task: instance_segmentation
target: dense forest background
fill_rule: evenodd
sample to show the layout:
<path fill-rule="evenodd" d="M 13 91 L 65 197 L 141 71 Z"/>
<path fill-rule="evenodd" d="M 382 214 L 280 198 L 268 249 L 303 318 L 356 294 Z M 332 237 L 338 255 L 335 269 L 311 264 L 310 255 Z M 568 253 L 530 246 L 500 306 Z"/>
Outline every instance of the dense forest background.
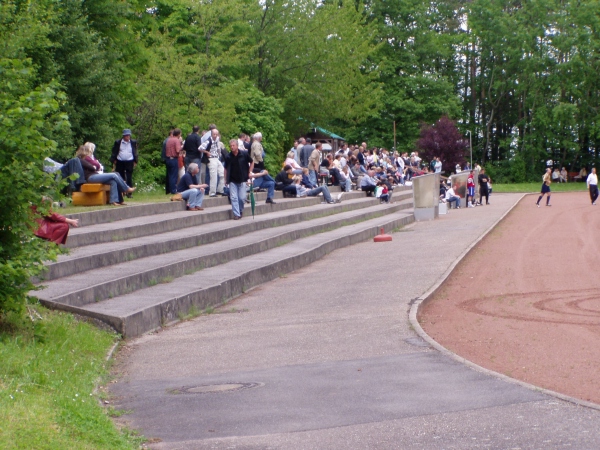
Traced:
<path fill-rule="evenodd" d="M 135 181 L 143 188 L 158 185 L 164 172 L 160 159 L 160 145 L 171 126 L 181 127 L 185 135 L 195 123 L 204 128 L 215 122 L 225 138 L 244 132 L 262 131 L 271 163 L 279 163 L 294 139 L 316 124 L 351 141 L 392 148 L 394 120 L 397 125 L 397 149 L 414 150 L 422 124 L 432 125 L 444 114 L 456 122 L 462 134 L 472 137 L 474 160 L 487 167 L 497 181 L 538 180 L 548 158 L 573 170 L 596 163 L 600 134 L 599 108 L 600 77 L 600 2 L 596 0 L 477 0 L 467 1 L 375 0 L 360 1 L 338 0 L 60 0 L 4 0 L 0 6 L 0 72 L 4 91 L 0 114 L 7 140 L 11 134 L 6 108 L 22 108 L 32 92 L 46 92 L 45 111 L 38 111 L 32 129 L 53 143 L 47 147 L 53 158 L 63 160 L 71 156 L 78 145 L 88 140 L 97 143 L 99 159 L 106 161 L 112 144 L 123 128 L 131 128 L 139 144 L 141 158 Z M 7 144 L 1 144 L 3 153 L 15 151 Z"/>

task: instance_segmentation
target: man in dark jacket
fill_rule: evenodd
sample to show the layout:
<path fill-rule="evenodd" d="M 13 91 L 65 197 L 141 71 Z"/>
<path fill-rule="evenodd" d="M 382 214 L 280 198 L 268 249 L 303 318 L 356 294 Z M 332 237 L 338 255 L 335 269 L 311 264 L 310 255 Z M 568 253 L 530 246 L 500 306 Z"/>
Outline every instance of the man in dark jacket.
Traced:
<path fill-rule="evenodd" d="M 278 173 L 275 178 L 275 189 L 283 191 L 283 195 L 286 196 L 291 195 L 296 196 L 296 188 L 293 182 L 292 175 L 293 177 L 293 169 L 290 165 L 286 165 L 281 172 Z"/>
<path fill-rule="evenodd" d="M 238 149 L 238 143 L 237 139 L 232 139 L 229 143 L 231 152 L 227 156 L 225 160 L 225 178 L 226 182 L 229 186 L 230 197 L 234 221 L 242 218 L 246 194 L 247 180 L 252 177 L 253 168 L 254 164 L 248 152 Z"/>
<path fill-rule="evenodd" d="M 185 163 L 186 171 L 188 166 L 192 163 L 196 163 L 200 168 L 201 162 L 201 155 L 199 149 L 201 145 L 201 137 L 198 133 L 200 129 L 199 130 L 199 126 L 194 126 L 191 133 L 185 138 L 183 149 L 185 152 Z"/>
<path fill-rule="evenodd" d="M 110 159 L 113 165 L 113 172 L 119 173 L 128 186 L 133 187 L 132 176 L 133 171 L 137 164 L 138 158 L 137 145 L 137 141 L 131 139 L 131 130 L 125 128 L 121 139 L 115 141 Z M 131 193 L 126 196 L 131 197 Z"/>

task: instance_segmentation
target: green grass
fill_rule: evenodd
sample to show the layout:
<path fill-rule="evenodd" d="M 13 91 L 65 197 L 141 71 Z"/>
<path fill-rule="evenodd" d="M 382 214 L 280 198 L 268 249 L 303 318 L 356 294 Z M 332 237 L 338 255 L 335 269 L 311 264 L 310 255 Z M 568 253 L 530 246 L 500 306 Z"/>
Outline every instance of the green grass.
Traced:
<path fill-rule="evenodd" d="M 171 195 L 166 195 L 162 189 L 161 191 L 143 192 L 135 192 L 132 199 L 124 198 L 125 203 L 128 205 L 136 205 L 147 203 L 151 203 L 166 202 L 170 201 Z M 63 214 L 69 214 L 115 208 L 123 208 L 110 205 L 105 205 L 101 206 L 68 206 L 64 208 L 57 209 L 56 212 Z M 67 205 L 70 205 L 70 199 L 67 199 Z"/>
<path fill-rule="evenodd" d="M 541 181 L 538 183 L 525 183 L 503 184 L 493 184 L 493 193 L 536 193 L 541 191 Z M 578 182 L 570 182 L 568 183 L 552 183 L 551 188 L 552 192 L 562 192 L 583 191 L 587 191 L 586 183 Z"/>
<path fill-rule="evenodd" d="M 43 317 L 41 329 L 34 334 L 27 332 L 12 335 L 0 334 L 0 449 L 130 449 L 139 448 L 142 439 L 129 434 L 127 430 L 119 431 L 109 417 L 110 411 L 106 411 L 100 406 L 94 390 L 97 384 L 108 379 L 108 363 L 104 360 L 108 351 L 118 338 L 115 334 L 102 331 L 90 324 L 78 321 L 69 314 L 50 311 L 37 307 Z"/>

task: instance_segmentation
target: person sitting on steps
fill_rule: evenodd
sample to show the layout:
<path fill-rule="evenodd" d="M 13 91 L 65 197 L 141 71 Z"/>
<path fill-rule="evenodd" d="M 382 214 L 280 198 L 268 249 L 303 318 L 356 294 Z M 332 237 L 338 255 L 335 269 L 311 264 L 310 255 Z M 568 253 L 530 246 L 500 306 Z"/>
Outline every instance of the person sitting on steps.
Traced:
<path fill-rule="evenodd" d="M 129 187 L 118 173 L 100 173 L 102 167 L 98 160 L 92 158 L 93 151 L 91 151 L 92 145 L 95 149 L 94 143 L 89 146 L 80 146 L 77 151 L 76 156 L 80 158 L 87 182 L 90 183 L 110 184 L 109 203 L 114 206 L 121 206 L 126 204 L 123 201 L 123 193 L 128 194 L 132 193 L 137 189 L 134 187 Z"/>
<path fill-rule="evenodd" d="M 296 196 L 296 189 L 293 184 L 293 168 L 289 165 L 285 165 L 282 171 L 278 173 L 275 179 L 275 189 L 283 192 L 284 197 L 292 196 Z"/>
<path fill-rule="evenodd" d="M 361 190 L 367 194 L 367 197 L 371 197 L 376 189 L 377 181 L 373 178 L 375 174 L 374 170 L 369 170 L 365 176 L 363 176 L 360 182 L 360 186 Z"/>
<path fill-rule="evenodd" d="M 296 190 L 296 197 L 302 197 L 306 196 L 313 197 L 317 196 L 322 193 L 325 201 L 324 203 L 332 204 L 335 203 L 340 203 L 342 198 L 343 193 L 338 194 L 336 201 L 332 198 L 328 188 L 325 184 L 312 189 L 309 189 L 302 185 L 302 178 L 296 174 L 293 179 L 293 185 Z"/>
<path fill-rule="evenodd" d="M 198 175 L 200 171 L 198 163 L 189 163 L 187 172 L 182 176 L 177 186 L 177 192 L 181 194 L 182 199 L 187 201 L 186 210 L 191 211 L 203 211 L 202 204 L 204 197 L 204 189 L 209 186 L 206 184 L 199 184 Z"/>

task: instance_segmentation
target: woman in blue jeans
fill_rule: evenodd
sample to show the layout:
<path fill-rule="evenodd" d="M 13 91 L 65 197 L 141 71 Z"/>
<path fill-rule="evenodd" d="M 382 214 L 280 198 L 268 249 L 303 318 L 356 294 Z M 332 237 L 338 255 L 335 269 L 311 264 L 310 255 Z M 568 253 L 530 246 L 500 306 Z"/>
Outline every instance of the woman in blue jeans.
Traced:
<path fill-rule="evenodd" d="M 97 183 L 110 185 L 109 203 L 114 206 L 126 205 L 123 201 L 123 193 L 127 194 L 134 192 L 136 188 L 127 185 L 118 173 L 100 173 L 103 169 L 101 164 L 97 160 L 92 157 L 95 145 L 87 143 L 85 146 L 81 146 L 77 151 L 76 156 L 80 158 L 87 183 Z"/>

